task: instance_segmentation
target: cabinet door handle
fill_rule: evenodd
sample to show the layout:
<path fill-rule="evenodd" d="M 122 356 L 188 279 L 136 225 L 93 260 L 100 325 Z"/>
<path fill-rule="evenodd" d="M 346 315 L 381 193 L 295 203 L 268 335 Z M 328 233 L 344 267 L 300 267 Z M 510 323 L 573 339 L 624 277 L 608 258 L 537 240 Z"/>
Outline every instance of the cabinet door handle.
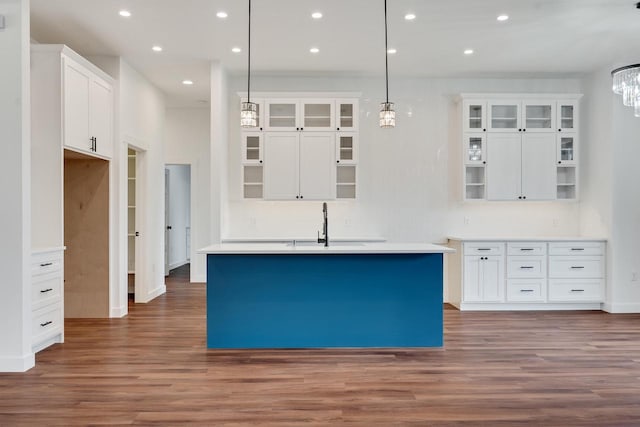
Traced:
<path fill-rule="evenodd" d="M 583 251 L 586 249 L 584 248 L 571 248 L 571 251 Z"/>
<path fill-rule="evenodd" d="M 560 164 L 563 162 L 559 161 L 556 163 Z"/>
<path fill-rule="evenodd" d="M 53 323 L 52 321 L 48 321 L 44 323 L 39 324 L 41 325 L 39 326 L 44 327 L 48 326 L 48 325 Z"/>
<path fill-rule="evenodd" d="M 259 163 L 263 163 L 263 161 L 261 160 L 259 160 Z"/>
<path fill-rule="evenodd" d="M 532 289 L 521 289 L 520 292 L 524 293 L 528 293 L 533 292 L 535 291 Z"/>
<path fill-rule="evenodd" d="M 301 194 L 300 199 L 303 199 L 303 196 Z"/>
<path fill-rule="evenodd" d="M 562 130 L 563 129 L 558 129 L 558 132 L 561 132 Z"/>
<path fill-rule="evenodd" d="M 492 249 L 490 248 L 477 248 L 478 251 L 489 251 Z"/>
<path fill-rule="evenodd" d="M 47 293 L 53 291 L 53 288 L 47 288 L 49 289 L 40 290 L 40 293 L 44 293 L 42 294 Z"/>
<path fill-rule="evenodd" d="M 520 266 L 520 269 L 532 269 L 535 267 L 531 266 Z"/>
<path fill-rule="evenodd" d="M 301 197 L 298 195 L 297 194 L 296 199 L 299 199 Z"/>
<path fill-rule="evenodd" d="M 45 267 L 50 266 L 54 263 L 51 262 L 47 262 L 49 263 L 42 263 L 41 262 L 40 267 Z"/>
<path fill-rule="evenodd" d="M 486 132 L 486 128 L 483 128 L 483 132 Z"/>
<path fill-rule="evenodd" d="M 338 163 L 340 163 L 340 160 L 335 161 Z"/>
<path fill-rule="evenodd" d="M 339 131 L 340 129 L 338 126 L 337 130 Z"/>
<path fill-rule="evenodd" d="M 526 128 L 525 129 L 524 127 L 523 132 L 526 132 Z"/>
<path fill-rule="evenodd" d="M 535 249 L 531 248 L 522 248 L 519 250 L 524 251 L 532 251 Z"/>
<path fill-rule="evenodd" d="M 583 269 L 586 267 L 582 266 L 572 266 L 571 269 Z"/>
<path fill-rule="evenodd" d="M 584 292 L 584 289 L 571 289 L 571 292 Z"/>

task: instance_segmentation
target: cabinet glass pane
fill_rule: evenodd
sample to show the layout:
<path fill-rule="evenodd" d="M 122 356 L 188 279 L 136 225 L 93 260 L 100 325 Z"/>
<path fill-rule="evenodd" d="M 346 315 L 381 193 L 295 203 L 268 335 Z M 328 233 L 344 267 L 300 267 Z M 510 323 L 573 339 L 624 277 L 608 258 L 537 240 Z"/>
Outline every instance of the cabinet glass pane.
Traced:
<path fill-rule="evenodd" d="M 513 129 L 517 128 L 518 121 L 517 116 L 518 111 L 517 105 L 492 105 L 491 119 L 492 121 L 492 128 L 501 129 Z"/>
<path fill-rule="evenodd" d="M 484 167 L 466 167 L 466 184 L 484 184 Z"/>
<path fill-rule="evenodd" d="M 482 138 L 478 137 L 470 137 L 468 144 L 468 160 L 473 162 L 482 161 L 483 157 L 483 149 Z"/>
<path fill-rule="evenodd" d="M 263 175 L 262 166 L 244 166 L 244 183 L 255 184 L 261 184 L 263 181 Z"/>
<path fill-rule="evenodd" d="M 478 129 L 482 128 L 482 105 L 469 105 L 469 129 Z"/>
<path fill-rule="evenodd" d="M 305 104 L 304 111 L 304 127 L 330 127 L 331 123 L 331 108 L 330 104 Z"/>
<path fill-rule="evenodd" d="M 246 160 L 259 160 L 260 154 L 260 138 L 257 136 L 247 136 L 246 139 Z"/>
<path fill-rule="evenodd" d="M 485 198 L 484 191 L 484 185 L 478 185 L 476 186 L 466 186 L 466 199 L 483 199 Z"/>
<path fill-rule="evenodd" d="M 339 149 L 340 149 L 339 158 L 341 160 L 353 160 L 353 137 L 349 136 L 340 136 Z"/>
<path fill-rule="evenodd" d="M 557 181 L 558 185 L 575 185 L 575 167 L 557 167 Z"/>
<path fill-rule="evenodd" d="M 270 104 L 269 111 L 269 125 L 272 127 L 296 127 L 296 104 Z"/>
<path fill-rule="evenodd" d="M 570 105 L 562 105 L 561 108 L 561 128 L 566 129 L 574 129 L 574 106 Z"/>
<path fill-rule="evenodd" d="M 339 166 L 337 169 L 337 184 L 355 184 L 356 180 L 356 166 Z"/>
<path fill-rule="evenodd" d="M 574 161 L 574 137 L 562 137 L 561 139 L 560 156 L 560 160 L 565 161 Z"/>
<path fill-rule="evenodd" d="M 135 207 L 129 207 L 128 210 L 128 218 L 127 222 L 128 230 L 128 234 L 130 235 L 135 233 Z"/>
<path fill-rule="evenodd" d="M 353 104 L 340 104 L 339 107 L 340 120 L 339 127 L 353 127 Z"/>
<path fill-rule="evenodd" d="M 526 105 L 526 123 L 525 127 L 533 129 L 550 129 L 552 120 L 551 116 L 552 114 L 552 109 L 550 105 Z"/>

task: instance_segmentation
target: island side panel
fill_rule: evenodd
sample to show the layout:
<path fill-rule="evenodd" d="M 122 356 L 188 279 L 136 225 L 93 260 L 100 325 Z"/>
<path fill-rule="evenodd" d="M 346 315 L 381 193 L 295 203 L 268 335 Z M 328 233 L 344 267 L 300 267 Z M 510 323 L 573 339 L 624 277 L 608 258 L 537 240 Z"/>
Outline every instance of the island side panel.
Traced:
<path fill-rule="evenodd" d="M 208 254 L 207 266 L 207 343 L 209 348 L 307 348 L 330 347 L 438 347 L 443 345 L 443 285 L 443 255 L 439 253 L 421 254 L 250 255 Z"/>

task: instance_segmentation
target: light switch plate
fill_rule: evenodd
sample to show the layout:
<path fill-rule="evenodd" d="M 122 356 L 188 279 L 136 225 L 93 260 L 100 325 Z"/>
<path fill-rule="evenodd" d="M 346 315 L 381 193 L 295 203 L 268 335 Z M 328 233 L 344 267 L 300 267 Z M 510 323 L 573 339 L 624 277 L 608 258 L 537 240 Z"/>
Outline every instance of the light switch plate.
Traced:
<path fill-rule="evenodd" d="M 4 15 L 0 15 L 0 30 L 6 29 L 5 28 L 5 17 Z"/>

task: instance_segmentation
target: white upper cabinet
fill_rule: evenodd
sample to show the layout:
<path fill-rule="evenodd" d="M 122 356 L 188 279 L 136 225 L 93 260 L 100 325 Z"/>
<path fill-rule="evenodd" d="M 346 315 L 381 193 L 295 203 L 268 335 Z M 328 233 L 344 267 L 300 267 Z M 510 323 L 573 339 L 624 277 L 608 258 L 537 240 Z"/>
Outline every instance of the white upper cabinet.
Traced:
<path fill-rule="evenodd" d="M 463 132 L 486 132 L 487 130 L 486 115 L 487 104 L 485 101 L 475 100 L 463 100 Z"/>
<path fill-rule="evenodd" d="M 300 199 L 307 200 L 328 200 L 336 198 L 336 178 L 335 155 L 335 135 L 331 133 L 314 132 L 300 135 L 300 142 L 299 193 Z"/>
<path fill-rule="evenodd" d="M 557 163 L 560 165 L 576 165 L 577 161 L 577 138 L 576 134 L 570 133 L 558 133 L 556 137 L 557 139 Z"/>
<path fill-rule="evenodd" d="M 556 167 L 554 163 L 556 156 L 556 146 L 555 135 L 551 134 L 528 134 L 522 136 L 522 172 L 521 176 L 522 182 L 522 200 L 552 200 L 556 198 Z"/>
<path fill-rule="evenodd" d="M 521 199 L 522 194 L 521 167 L 522 150 L 521 137 L 519 133 L 490 134 L 488 138 L 488 153 L 487 182 L 488 186 L 487 195 L 487 200 L 496 200 L 500 201 Z"/>
<path fill-rule="evenodd" d="M 300 105 L 298 101 L 294 99 L 269 99 L 265 101 L 265 130 L 270 131 L 298 131 L 300 127 L 299 123 L 300 109 Z"/>
<path fill-rule="evenodd" d="M 267 133 L 265 136 L 264 151 L 264 198 L 268 200 L 292 200 L 299 199 L 299 132 L 279 132 L 277 133 Z"/>
<path fill-rule="evenodd" d="M 113 85 L 95 74 L 84 66 L 67 57 L 63 57 L 63 96 L 64 146 L 91 155 L 97 155 L 104 158 L 111 158 L 113 151 L 113 114 L 114 108 Z"/>
<path fill-rule="evenodd" d="M 242 154 L 243 164 L 262 164 L 263 150 L 263 132 L 242 132 Z"/>
<path fill-rule="evenodd" d="M 574 100 L 557 101 L 557 117 L 556 124 L 558 132 L 577 132 L 578 128 L 578 102 Z"/>
<path fill-rule="evenodd" d="M 491 132 L 506 132 L 521 131 L 521 115 L 520 111 L 521 105 L 520 101 L 509 99 L 505 100 L 488 101 L 489 117 L 489 123 L 488 130 Z"/>
<path fill-rule="evenodd" d="M 522 102 L 522 132 L 555 132 L 556 106 L 556 100 L 527 100 Z"/>
<path fill-rule="evenodd" d="M 336 133 L 336 151 L 335 158 L 337 164 L 357 164 L 357 134 L 353 132 L 341 132 Z"/>
<path fill-rule="evenodd" d="M 301 131 L 333 131 L 335 127 L 335 115 L 334 111 L 335 105 L 334 99 L 309 99 L 300 102 L 300 109 L 302 112 L 302 118 L 298 124 Z"/>
<path fill-rule="evenodd" d="M 353 98 L 353 99 L 346 98 L 344 99 L 339 99 L 335 101 L 335 123 L 337 131 L 357 131 L 359 123 L 358 124 L 359 106 L 358 99 Z"/>

